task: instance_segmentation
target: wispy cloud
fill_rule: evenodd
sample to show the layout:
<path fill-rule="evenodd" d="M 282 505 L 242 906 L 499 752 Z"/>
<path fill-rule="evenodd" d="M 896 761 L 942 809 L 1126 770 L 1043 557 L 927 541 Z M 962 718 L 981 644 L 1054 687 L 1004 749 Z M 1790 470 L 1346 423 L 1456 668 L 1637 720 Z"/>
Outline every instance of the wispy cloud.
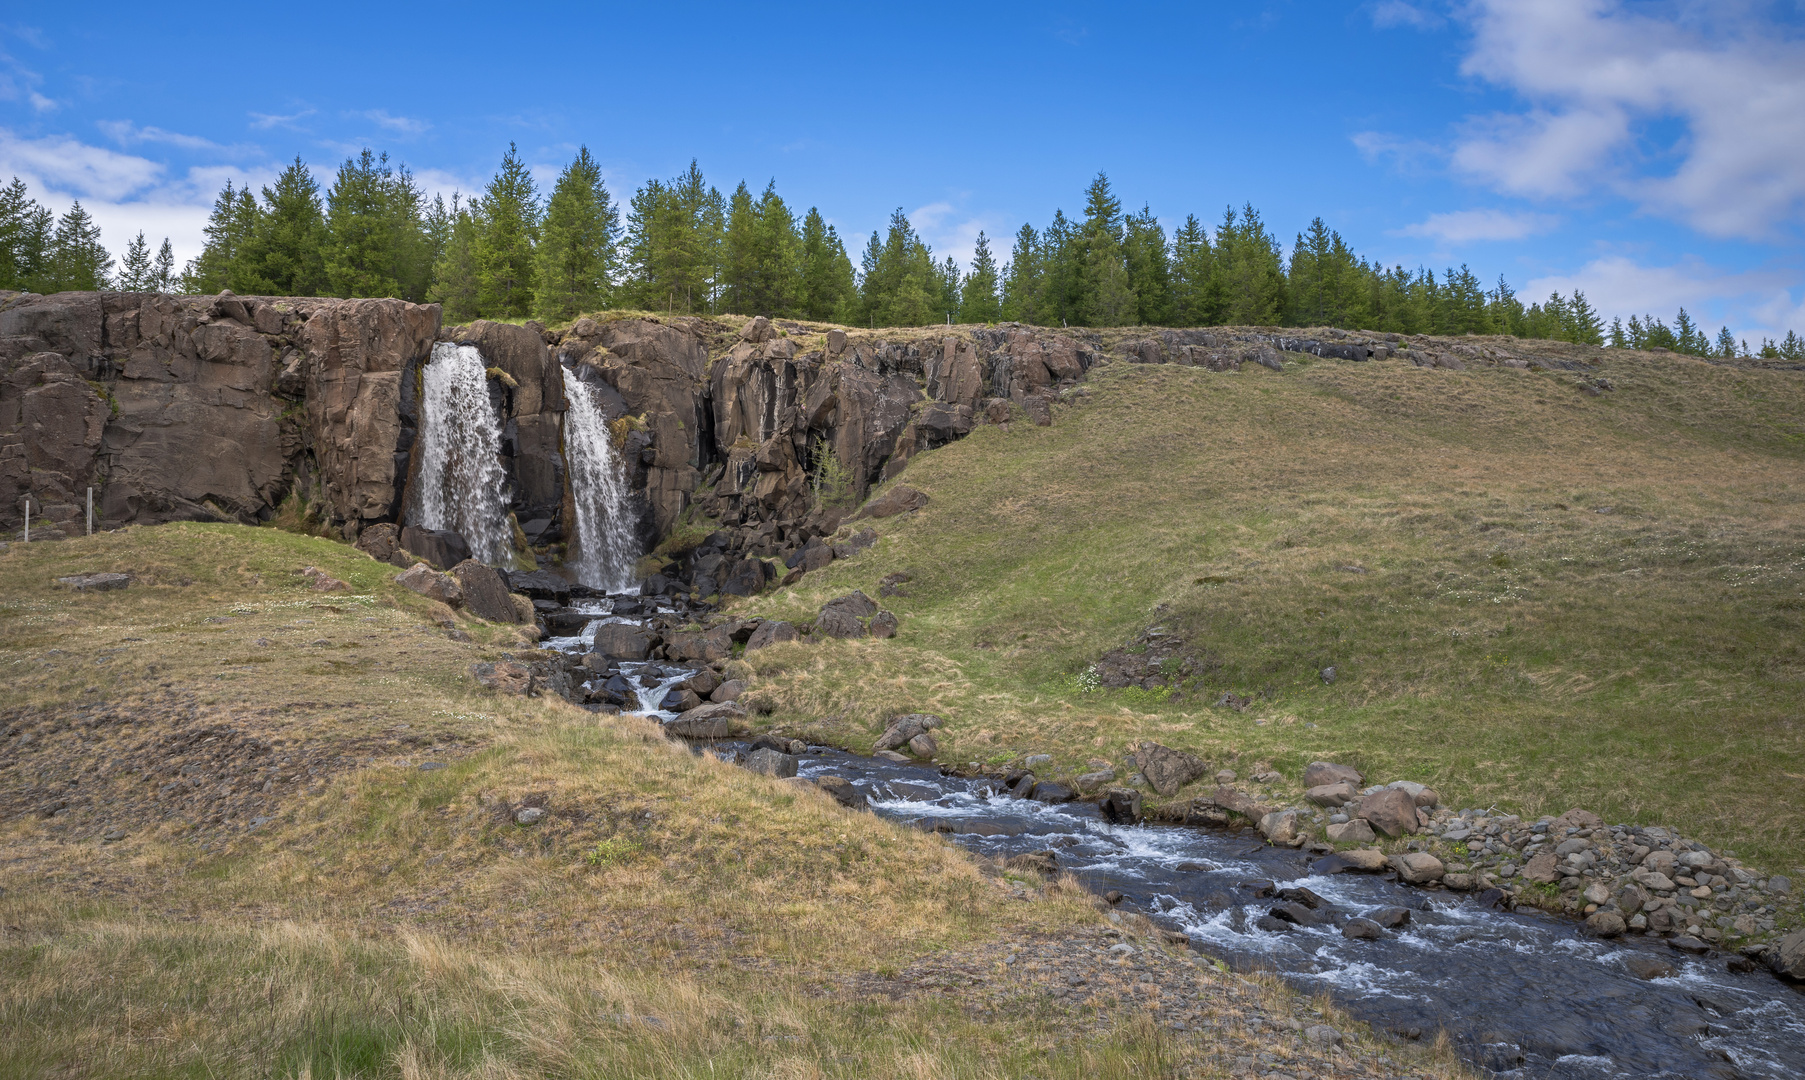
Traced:
<path fill-rule="evenodd" d="M 992 251 L 1000 260 L 1005 253 L 997 251 L 995 232 L 999 222 L 992 216 L 965 214 L 948 201 L 939 201 L 916 208 L 906 216 L 940 261 L 950 254 L 964 268 L 969 269 L 979 231 L 987 231 L 992 242 Z"/>
<path fill-rule="evenodd" d="M 165 169 L 161 164 L 144 158 L 86 144 L 66 134 L 35 138 L 20 137 L 10 129 L 0 128 L 0 173 L 18 175 L 37 186 L 67 192 L 83 198 L 120 199 L 159 181 Z"/>
<path fill-rule="evenodd" d="M 1579 289 L 1605 317 L 1650 313 L 1669 323 L 1682 305 L 1703 325 L 1729 325 L 1739 338 L 1748 338 L 1753 345 L 1763 336 L 1779 338 L 1789 329 L 1805 329 L 1805 304 L 1793 301 L 1792 292 L 1800 287 L 1797 272 L 1781 270 L 1725 271 L 1693 258 L 1666 265 L 1645 265 L 1620 254 L 1597 258 L 1574 272 L 1530 279 L 1523 292 L 1526 303 L 1556 292 L 1566 295 Z"/>
<path fill-rule="evenodd" d="M 248 113 L 251 118 L 250 127 L 257 130 L 268 130 L 280 127 L 291 130 L 303 131 L 298 122 L 316 114 L 316 110 L 309 108 L 290 114 L 270 114 L 254 112 Z"/>
<path fill-rule="evenodd" d="M 1460 244 L 1483 241 L 1519 240 L 1547 231 L 1557 224 L 1557 219 L 1548 215 L 1526 212 L 1513 212 L 1494 209 L 1477 209 L 1433 214 L 1424 221 L 1409 225 L 1396 231 L 1396 235 L 1434 239 L 1451 244 Z"/>
<path fill-rule="evenodd" d="M 1398 0 L 1383 0 L 1372 7 L 1372 23 L 1379 28 L 1387 28 L 1403 26 L 1418 29 L 1433 29 L 1443 24 L 1445 20 L 1437 13 L 1426 9 L 1425 5 L 1415 5 Z"/>
<path fill-rule="evenodd" d="M 422 134 L 432 126 L 428 121 L 402 116 L 395 116 L 382 109 L 373 109 L 354 114 L 370 121 L 387 131 L 406 136 L 413 136 Z"/>
<path fill-rule="evenodd" d="M 150 143 L 164 144 L 190 150 L 224 150 L 221 145 L 203 137 L 172 132 L 156 127 L 139 127 L 127 120 L 98 121 L 95 126 L 120 146 L 128 146 Z"/>

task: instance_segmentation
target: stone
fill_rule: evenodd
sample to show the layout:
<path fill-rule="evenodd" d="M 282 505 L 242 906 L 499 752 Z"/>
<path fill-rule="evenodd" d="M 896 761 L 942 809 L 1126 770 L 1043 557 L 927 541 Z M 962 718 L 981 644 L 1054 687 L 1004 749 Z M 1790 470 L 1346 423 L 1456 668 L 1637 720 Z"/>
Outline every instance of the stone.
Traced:
<path fill-rule="evenodd" d="M 652 644 L 652 635 L 642 626 L 625 623 L 608 623 L 597 627 L 593 643 L 593 651 L 614 660 L 643 661 L 649 656 Z"/>
<path fill-rule="evenodd" d="M 798 641 L 800 636 L 794 625 L 790 622 L 779 620 L 765 620 L 755 629 L 745 643 L 745 650 L 750 652 L 777 644 Z"/>
<path fill-rule="evenodd" d="M 473 664 L 470 670 L 473 677 L 481 686 L 494 691 L 522 696 L 531 695 L 537 688 L 537 681 L 528 665 L 510 661 L 496 662 L 480 662 Z"/>
<path fill-rule="evenodd" d="M 736 702 L 717 702 L 699 706 L 663 723 L 662 728 L 670 736 L 686 738 L 725 738 L 730 735 L 734 724 L 745 720 L 747 711 Z"/>
<path fill-rule="evenodd" d="M 1315 926 L 1322 920 L 1306 905 L 1294 902 L 1285 902 L 1273 906 L 1268 913 L 1271 917 L 1299 926 Z"/>
<path fill-rule="evenodd" d="M 744 680 L 730 679 L 719 683 L 709 696 L 711 702 L 720 703 L 735 702 L 748 690 L 748 685 Z"/>
<path fill-rule="evenodd" d="M 1115 788 L 1110 790 L 1099 804 L 1099 808 L 1106 820 L 1114 824 L 1138 824 L 1143 818 L 1140 792 L 1132 789 Z"/>
<path fill-rule="evenodd" d="M 455 578 L 447 574 L 434 570 L 424 562 L 420 562 L 395 577 L 395 583 L 425 597 L 455 608 L 462 605 L 463 593 Z"/>
<path fill-rule="evenodd" d="M 1415 801 L 1409 793 L 1399 789 L 1389 788 L 1361 797 L 1354 815 L 1369 821 L 1374 829 L 1392 838 L 1416 831 L 1417 823 Z"/>
<path fill-rule="evenodd" d="M 1218 785 L 1230 785 L 1234 783 L 1238 777 L 1235 771 L 1231 769 L 1224 769 L 1217 772 L 1213 778 Z"/>
<path fill-rule="evenodd" d="M 1456 891 L 1470 891 L 1477 887 L 1477 879 L 1474 875 L 1467 873 L 1444 873 L 1442 880 L 1444 887 Z"/>
<path fill-rule="evenodd" d="M 1050 849 L 1035 852 L 1019 854 L 1009 858 L 1005 864 L 1008 869 L 1035 873 L 1044 876 L 1057 876 L 1059 869 L 1056 853 Z"/>
<path fill-rule="evenodd" d="M 1583 899 L 1590 904 L 1601 905 L 1609 901 L 1612 895 L 1609 887 L 1601 882 L 1595 882 L 1585 888 L 1582 894 Z"/>
<path fill-rule="evenodd" d="M 1660 874 L 1670 877 L 1677 871 L 1677 860 L 1673 852 L 1662 849 L 1654 849 L 1644 856 L 1640 865 L 1648 872 Z"/>
<path fill-rule="evenodd" d="M 1782 896 L 1791 895 L 1792 884 L 1789 878 L 1781 875 L 1774 875 L 1767 880 L 1767 891 Z"/>
<path fill-rule="evenodd" d="M 895 637 L 900 625 L 897 615 L 885 610 L 880 610 L 870 621 L 868 625 L 868 631 L 871 637 L 879 639 L 887 639 Z"/>
<path fill-rule="evenodd" d="M 1692 954 L 1701 954 L 1709 951 L 1710 946 L 1700 939 L 1689 934 L 1683 934 L 1668 940 L 1669 947 L 1681 952 Z"/>
<path fill-rule="evenodd" d="M 573 590 L 570 582 L 549 571 L 539 570 L 530 572 L 520 571 L 504 572 L 511 592 L 525 595 L 536 601 L 547 601 L 560 605 L 569 604 Z"/>
<path fill-rule="evenodd" d="M 1157 793 L 1166 797 L 1174 795 L 1184 786 L 1205 775 L 1208 765 L 1196 756 L 1151 742 L 1142 742 L 1135 751 L 1135 763 Z"/>
<path fill-rule="evenodd" d="M 893 750 L 907 745 L 918 736 L 925 734 L 945 724 L 943 719 L 937 715 L 912 713 L 895 717 L 874 743 L 874 751 Z"/>
<path fill-rule="evenodd" d="M 1649 903 L 1649 895 L 1642 887 L 1633 884 L 1624 887 L 1618 894 L 1616 903 L 1619 909 L 1627 915 L 1634 915 Z"/>
<path fill-rule="evenodd" d="M 820 789 L 835 799 L 840 805 L 850 808 L 864 807 L 866 801 L 864 796 L 859 792 L 851 781 L 842 777 L 829 775 L 816 778 L 815 782 Z"/>
<path fill-rule="evenodd" d="M 1418 808 L 1432 809 L 1439 804 L 1439 794 L 1432 789 L 1425 787 L 1415 793 L 1414 798 L 1415 803 Z"/>
<path fill-rule="evenodd" d="M 1311 787 L 1306 791 L 1305 796 L 1308 801 L 1320 806 L 1334 808 L 1340 807 L 1354 800 L 1357 796 L 1357 789 L 1352 783 L 1342 781 L 1336 783 Z"/>
<path fill-rule="evenodd" d="M 924 732 L 910 739 L 907 744 L 910 752 L 917 757 L 930 760 L 938 753 L 937 743 L 931 734 Z"/>
<path fill-rule="evenodd" d="M 1366 872 L 1377 872 L 1388 866 L 1388 860 L 1384 853 L 1376 848 L 1365 848 L 1342 852 L 1337 856 L 1351 868 Z"/>
<path fill-rule="evenodd" d="M 1330 824 L 1326 830 L 1327 838 L 1333 843 L 1372 843 L 1376 838 L 1376 834 L 1368 821 L 1357 818 L 1338 824 Z"/>
<path fill-rule="evenodd" d="M 1557 856 L 1551 851 L 1541 851 L 1527 861 L 1521 872 L 1524 879 L 1535 884 L 1551 884 L 1559 877 Z"/>
<path fill-rule="evenodd" d="M 1591 812 L 1576 808 L 1568 811 L 1557 818 L 1551 825 L 1551 829 L 1563 830 L 1567 828 L 1598 828 L 1604 824 L 1603 820 Z"/>
<path fill-rule="evenodd" d="M 1258 823 L 1259 832 L 1274 844 L 1289 844 L 1298 837 L 1298 816 L 1296 811 L 1274 811 L 1263 816 Z"/>
<path fill-rule="evenodd" d="M 131 575 L 122 573 L 93 573 L 56 578 L 59 584 L 78 592 L 93 592 L 123 589 L 130 585 Z M 34 507 L 34 517 L 37 512 Z"/>
<path fill-rule="evenodd" d="M 1031 770 L 1048 768 L 1053 765 L 1054 758 L 1048 754 L 1031 754 L 1024 759 L 1024 768 Z"/>
<path fill-rule="evenodd" d="M 1677 887 L 1676 883 L 1663 873 L 1653 873 L 1644 871 L 1639 873 L 1635 879 L 1642 885 L 1648 889 L 1657 892 L 1674 891 Z"/>
<path fill-rule="evenodd" d="M 1328 1025 L 1318 1024 L 1305 1027 L 1304 1032 L 1305 1037 L 1312 1043 L 1321 1047 L 1330 1047 L 1339 1045 L 1343 1040 L 1341 1033 Z"/>
<path fill-rule="evenodd" d="M 876 759 L 889 761 L 893 763 L 904 764 L 911 763 L 911 759 L 906 755 L 892 750 L 876 750 L 871 756 Z"/>
<path fill-rule="evenodd" d="M 727 659 L 732 654 L 733 640 L 731 626 L 723 625 L 706 631 L 672 633 L 667 637 L 665 653 L 671 660 L 690 666 L 714 663 Z"/>
<path fill-rule="evenodd" d="M 543 808 L 529 806 L 518 809 L 513 816 L 516 823 L 522 826 L 530 826 L 538 823 L 546 817 L 546 812 Z"/>
<path fill-rule="evenodd" d="M 1779 976 L 1797 982 L 1805 982 L 1805 930 L 1797 930 L 1782 938 L 1776 947 L 1771 948 L 1766 955 L 1769 966 Z"/>
<path fill-rule="evenodd" d="M 468 544 L 460 534 L 453 531 L 428 529 L 417 526 L 407 526 L 400 531 L 398 549 L 423 560 L 435 569 L 447 570 L 472 557 Z"/>
<path fill-rule="evenodd" d="M 1344 937 L 1351 939 L 1376 939 L 1383 936 L 1383 930 L 1378 923 L 1366 918 L 1353 918 L 1343 925 L 1342 932 Z"/>
<path fill-rule="evenodd" d="M 797 775 L 799 762 L 795 756 L 768 748 L 762 748 L 751 751 L 744 764 L 748 770 L 768 776 L 780 778 L 793 777 Z"/>
<path fill-rule="evenodd" d="M 720 686 L 723 680 L 710 669 L 704 668 L 685 682 L 682 686 L 694 692 L 700 697 L 707 698 Z"/>
<path fill-rule="evenodd" d="M 1059 783 L 1048 781 L 1042 781 L 1035 784 L 1031 797 L 1034 801 L 1052 804 L 1071 802 L 1077 797 L 1077 793 L 1071 788 Z"/>
<path fill-rule="evenodd" d="M 520 611 L 513 602 L 507 583 L 498 570 L 473 559 L 467 559 L 453 567 L 451 571 L 464 595 L 464 608 L 472 614 L 492 622 L 515 624 L 523 622 Z"/>
<path fill-rule="evenodd" d="M 1087 793 L 1113 782 L 1117 778 L 1114 769 L 1107 769 L 1083 773 L 1076 777 L 1075 782 L 1079 790 Z"/>
<path fill-rule="evenodd" d="M 1598 911 L 1585 919 L 1584 930 L 1588 935 L 1606 938 L 1619 936 L 1624 933 L 1627 927 L 1624 919 L 1616 912 Z"/>
<path fill-rule="evenodd" d="M 1365 913 L 1364 917 L 1387 929 L 1395 929 L 1409 923 L 1411 918 L 1409 909 L 1399 906 L 1385 906 Z"/>
<path fill-rule="evenodd" d="M 885 518 L 920 509 L 930 501 L 927 495 L 907 485 L 897 485 L 867 504 L 854 516 L 854 520 L 865 518 Z"/>
<path fill-rule="evenodd" d="M 1324 684 L 1333 684 L 1336 680 L 1338 672 L 1336 667 L 1332 665 L 1323 669 L 1319 672 L 1319 676 Z"/>
<path fill-rule="evenodd" d="M 1349 766 L 1319 761 L 1308 764 L 1304 771 L 1302 782 L 1306 788 L 1311 788 L 1340 783 L 1347 783 L 1357 788 L 1363 783 L 1364 777 L 1359 771 Z"/>
<path fill-rule="evenodd" d="M 1625 967 L 1633 977 L 1643 980 L 1650 980 L 1673 977 L 1678 972 L 1672 965 L 1655 957 L 1644 954 L 1631 954 L 1625 957 Z"/>
<path fill-rule="evenodd" d="M 833 637 L 846 639 L 864 637 L 869 632 L 865 620 L 878 613 L 877 605 L 859 590 L 827 602 L 821 609 L 815 623 L 817 631 Z"/>
<path fill-rule="evenodd" d="M 1401 879 L 1410 884 L 1424 884 L 1440 879 L 1444 872 L 1444 865 L 1438 858 L 1425 852 L 1411 852 L 1392 857 L 1391 864 L 1397 871 Z"/>

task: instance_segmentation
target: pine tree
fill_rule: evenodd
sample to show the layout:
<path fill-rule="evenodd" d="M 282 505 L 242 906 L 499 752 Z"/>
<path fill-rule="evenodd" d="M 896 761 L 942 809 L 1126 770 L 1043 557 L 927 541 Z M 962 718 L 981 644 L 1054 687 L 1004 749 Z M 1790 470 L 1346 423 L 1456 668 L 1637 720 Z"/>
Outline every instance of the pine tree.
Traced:
<path fill-rule="evenodd" d="M 326 286 L 324 255 L 326 226 L 317 182 L 298 156 L 279 176 L 274 188 L 262 188 L 263 206 L 244 242 L 234 275 L 235 287 L 251 294 L 294 296 L 318 296 Z"/>
<path fill-rule="evenodd" d="M 506 318 L 527 316 L 532 313 L 534 294 L 534 246 L 538 238 L 539 208 L 535 182 L 511 142 L 498 170 L 480 196 L 473 200 L 473 214 L 477 227 L 472 248 L 477 273 L 479 305 L 484 314 Z"/>
<path fill-rule="evenodd" d="M 52 212 L 31 198 L 26 184 L 15 176 L 9 185 L 0 190 L 0 289 L 27 291 L 43 291 L 43 281 L 48 270 L 50 246 L 54 218 Z"/>
<path fill-rule="evenodd" d="M 726 206 L 718 191 L 707 186 L 694 159 L 685 173 L 668 182 L 651 180 L 635 194 L 630 203 L 628 261 L 633 301 L 648 309 L 690 312 L 712 310 L 721 276 Z"/>
<path fill-rule="evenodd" d="M 120 260 L 120 267 L 116 282 L 118 290 L 132 292 L 149 291 L 154 289 L 154 276 L 153 259 L 143 232 L 139 231 L 127 248 Z"/>
<path fill-rule="evenodd" d="M 801 237 L 802 273 L 798 306 L 801 316 L 812 320 L 845 322 L 855 317 L 849 309 L 856 290 L 852 265 L 834 227 L 826 223 L 817 208 L 811 207 L 804 219 Z"/>
<path fill-rule="evenodd" d="M 1720 330 L 1716 343 L 1716 355 L 1723 358 L 1734 358 L 1737 354 L 1737 343 L 1733 334 L 1724 326 Z"/>
<path fill-rule="evenodd" d="M 1078 287 L 1072 303 L 1076 317 L 1072 321 L 1091 326 L 1119 326 L 1134 321 L 1137 314 L 1135 297 L 1130 285 L 1123 245 L 1124 230 L 1119 200 L 1114 194 L 1106 174 L 1100 171 L 1086 190 L 1086 217 L 1078 231 L 1076 249 Z"/>
<path fill-rule="evenodd" d="M 931 249 L 920 239 L 900 207 L 893 212 L 884 240 L 879 244 L 875 235 L 866 253 L 867 266 L 860 283 L 861 307 L 865 322 L 871 326 L 920 326 L 944 320 L 944 310 L 936 319 L 936 309 L 943 308 L 942 274 L 932 258 Z"/>
<path fill-rule="evenodd" d="M 1794 362 L 1805 361 L 1805 343 L 1795 331 L 1789 330 L 1785 338 L 1779 345 L 1777 349 L 1780 358 Z"/>
<path fill-rule="evenodd" d="M 242 291 L 240 277 L 240 260 L 244 244 L 256 227 L 259 211 L 254 198 L 248 188 L 239 189 L 229 180 L 217 199 L 204 231 L 207 238 L 201 254 L 189 262 L 182 275 L 182 287 L 188 294 L 210 294 L 225 290 Z"/>
<path fill-rule="evenodd" d="M 477 225 L 467 207 L 461 206 L 461 194 L 454 192 L 448 214 L 450 222 L 443 248 L 434 268 L 434 284 L 428 298 L 443 305 L 443 317 L 448 322 L 463 322 L 480 316 L 478 277 L 473 248 Z"/>
<path fill-rule="evenodd" d="M 1675 350 L 1692 355 L 1705 355 L 1708 350 L 1708 340 L 1698 328 L 1682 306 L 1677 314 L 1674 329 Z"/>
<path fill-rule="evenodd" d="M 341 164 L 329 195 L 322 256 L 328 293 L 342 297 L 393 297 L 417 302 L 425 297 L 432 281 L 431 248 L 421 216 L 423 197 L 406 166 L 390 166 L 388 157 L 366 149 Z"/>
<path fill-rule="evenodd" d="M 1525 310 L 1521 302 L 1504 277 L 1500 275 L 1486 302 L 1488 324 L 1498 333 L 1522 337 Z"/>
<path fill-rule="evenodd" d="M 1272 325 L 1277 323 L 1284 308 L 1285 281 L 1279 258 L 1279 244 L 1267 231 L 1258 213 L 1250 204 L 1244 204 L 1238 220 L 1233 208 L 1226 211 L 1223 224 L 1217 231 L 1216 243 L 1226 310 L 1225 322 L 1235 325 Z"/>
<path fill-rule="evenodd" d="M 102 244 L 100 229 L 77 200 L 58 220 L 50 245 L 48 277 L 45 292 L 101 290 L 107 288 L 113 260 Z"/>
<path fill-rule="evenodd" d="M 950 323 L 955 316 L 959 307 L 961 273 L 955 259 L 950 254 L 936 267 L 939 289 L 938 306 L 944 313 L 944 318 Z"/>
<path fill-rule="evenodd" d="M 178 279 L 174 267 L 174 258 L 170 239 L 164 238 L 153 266 L 153 290 L 167 293 L 176 286 Z"/>
<path fill-rule="evenodd" d="M 615 275 L 615 251 L 619 235 L 619 212 L 604 184 L 600 167 L 584 145 L 558 178 L 548 204 L 536 252 L 537 270 L 535 301 L 540 317 L 559 322 L 605 306 Z"/>
<path fill-rule="evenodd" d="M 1609 335 L 1609 344 L 1611 348 L 1622 349 L 1628 347 L 1625 328 L 1620 316 L 1613 319 Z"/>
<path fill-rule="evenodd" d="M 722 272 L 723 302 L 727 309 L 742 314 L 776 316 L 792 315 L 802 286 L 802 241 L 789 208 L 777 194 L 772 181 L 758 199 L 753 198 L 743 181 L 728 202 L 727 225 L 722 244 Z"/>
<path fill-rule="evenodd" d="M 1646 341 L 1646 334 L 1642 321 L 1633 313 L 1628 322 L 1625 336 L 1627 348 L 1638 349 L 1644 348 Z"/>
<path fill-rule="evenodd" d="M 1139 325 L 1169 325 L 1172 314 L 1172 292 L 1170 258 L 1166 234 L 1148 207 L 1144 205 L 1142 211 L 1126 218 L 1123 246 L 1129 288 L 1135 299 L 1135 315 L 1132 321 Z"/>
<path fill-rule="evenodd" d="M 1568 321 L 1566 340 L 1575 344 L 1601 346 L 1604 342 L 1602 321 L 1582 292 L 1576 289 L 1567 305 Z"/>
<path fill-rule="evenodd" d="M 1039 235 L 1031 225 L 1025 223 L 1016 235 L 1010 261 L 1003 274 L 1003 287 L 999 314 L 1003 320 L 1037 324 L 1042 322 L 1040 303 L 1043 273 Z"/>
<path fill-rule="evenodd" d="M 1214 251 L 1207 231 L 1194 215 L 1188 215 L 1184 224 L 1174 233 L 1172 259 L 1172 289 L 1175 324 L 1181 326 L 1213 325 L 1220 319 L 1208 304 L 1209 290 L 1214 274 Z"/>
<path fill-rule="evenodd" d="M 985 233 L 981 230 L 975 241 L 971 271 L 965 276 L 961 285 L 957 319 L 961 323 L 994 323 L 1000 319 L 1001 304 L 998 292 L 998 270 Z"/>

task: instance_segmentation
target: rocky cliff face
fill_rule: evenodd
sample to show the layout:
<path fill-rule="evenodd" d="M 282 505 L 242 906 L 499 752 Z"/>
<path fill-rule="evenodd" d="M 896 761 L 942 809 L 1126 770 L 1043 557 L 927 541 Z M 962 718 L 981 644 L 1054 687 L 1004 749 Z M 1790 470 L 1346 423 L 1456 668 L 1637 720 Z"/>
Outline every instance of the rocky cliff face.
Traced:
<path fill-rule="evenodd" d="M 369 525 L 405 517 L 418 426 L 420 371 L 436 340 L 475 344 L 490 367 L 489 393 L 503 424 L 502 452 L 512 510 L 526 544 L 555 559 L 574 516 L 563 452 L 564 379 L 588 381 L 614 425 L 648 547 L 669 532 L 691 506 L 723 527 L 712 540 L 721 578 L 766 579 L 774 569 L 748 570 L 749 560 L 795 557 L 839 523 L 838 512 L 818 509 L 820 477 L 838 470 L 850 504 L 902 471 L 913 456 L 962 437 L 982 423 L 1051 422 L 1053 402 L 1106 358 L 1230 369 L 1250 361 L 1279 367 L 1283 351 L 1353 359 L 1391 356 L 1402 345 L 1330 331 L 1320 339 L 1228 330 L 1097 332 L 1007 326 L 864 332 L 786 322 L 666 318 L 581 319 L 565 333 L 487 321 L 441 328 L 438 307 L 394 301 L 111 293 L 0 294 L 0 529 L 17 530 L 26 493 L 34 499 L 34 516 L 78 532 L 85 488 L 95 487 L 100 526 L 177 520 L 268 521 L 285 498 L 298 497 L 315 521 L 351 538 Z"/>

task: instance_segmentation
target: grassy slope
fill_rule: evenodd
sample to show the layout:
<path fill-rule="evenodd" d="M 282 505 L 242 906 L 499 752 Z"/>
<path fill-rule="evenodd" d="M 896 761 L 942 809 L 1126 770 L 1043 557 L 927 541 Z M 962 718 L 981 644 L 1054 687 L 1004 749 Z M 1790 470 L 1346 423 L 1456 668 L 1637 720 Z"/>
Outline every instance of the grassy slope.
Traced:
<path fill-rule="evenodd" d="M 754 655 L 781 724 L 867 739 L 893 711 L 920 708 L 947 713 L 946 759 L 999 761 L 1044 750 L 1068 776 L 1095 756 L 1121 763 L 1128 742 L 1151 737 L 1241 768 L 1269 760 L 1294 783 L 1310 759 L 1350 760 L 1377 777 L 1427 780 L 1455 806 L 1494 804 L 1532 815 L 1582 805 L 1615 820 L 1672 824 L 1776 871 L 1805 865 L 1805 380 L 1795 373 L 1725 369 L 1678 357 L 1607 353 L 1602 370 L 1616 391 L 1588 398 L 1570 376 L 1497 368 L 1456 373 L 1393 363 L 1291 362 L 1283 373 L 1114 364 L 1095 374 L 1086 402 L 1057 410 L 1054 427 L 981 428 L 968 439 L 914 460 L 902 480 L 932 494 L 932 505 L 905 521 L 879 522 L 880 546 L 747 608 L 805 618 L 826 598 L 899 569 L 914 573 L 908 596 L 885 602 L 904 618 L 897 640 L 787 646 Z M 1188 635 L 1198 655 L 1219 666 L 1172 700 L 1144 690 L 1081 694 L 1072 678 L 1091 661 L 1155 622 Z M 1208 707 L 1224 690 L 1264 696 L 1246 714 Z M 1333 686 L 1316 676 L 1328 664 L 1340 670 Z"/>

